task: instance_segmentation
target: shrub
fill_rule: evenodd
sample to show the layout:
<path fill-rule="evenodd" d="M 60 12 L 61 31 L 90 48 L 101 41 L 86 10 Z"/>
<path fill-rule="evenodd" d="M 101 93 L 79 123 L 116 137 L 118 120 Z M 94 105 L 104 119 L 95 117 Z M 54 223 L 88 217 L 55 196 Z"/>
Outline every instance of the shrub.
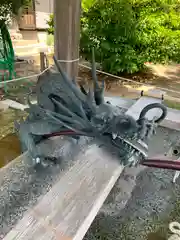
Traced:
<path fill-rule="evenodd" d="M 48 19 L 47 23 L 49 27 L 48 30 L 48 34 L 53 35 L 54 33 L 54 18 L 53 14 L 51 14 L 49 20 Z"/>
<path fill-rule="evenodd" d="M 180 4 L 179 0 L 83 0 L 82 4 L 83 8 L 81 20 L 81 31 L 80 46 L 81 52 L 86 59 L 90 61 L 91 55 L 91 49 L 94 45 L 95 51 L 96 59 L 102 66 L 103 70 L 116 74 L 123 72 L 133 73 L 143 69 L 144 65 L 144 62 L 167 63 L 171 61 L 180 62 Z M 53 33 L 53 17 L 52 14 L 49 23 L 49 33 Z"/>
<path fill-rule="evenodd" d="M 132 6 L 128 0 L 100 0 L 95 2 L 93 6 L 89 10 L 89 11 L 83 14 L 84 21 L 82 23 L 81 40 L 80 44 L 83 55 L 89 59 L 92 46 L 94 46 L 96 51 L 96 60 L 102 64 L 102 68 L 107 71 L 114 73 L 120 72 L 125 70 L 130 72 L 131 71 L 138 71 L 137 57 L 137 53 L 135 49 L 135 30 L 136 24 L 134 20 L 134 14 L 132 10 Z"/>
<path fill-rule="evenodd" d="M 53 34 L 49 34 L 47 37 L 47 42 L 46 42 L 48 46 L 54 46 L 54 35 Z"/>
<path fill-rule="evenodd" d="M 24 8 L 22 7 L 29 6 L 27 5 L 31 4 L 31 0 L 1 0 L 0 3 L 0 18 L 3 19 L 8 19 L 12 17 L 14 15 L 18 15 L 20 10 Z"/>
<path fill-rule="evenodd" d="M 178 0 L 158 0 L 154 1 L 146 0 L 133 0 L 133 10 L 136 14 L 137 27 L 136 28 L 136 40 L 139 52 L 145 61 L 148 61 L 156 63 L 166 63 L 170 61 L 174 61 L 179 62 L 180 45 L 180 17 L 179 13 L 180 7 Z"/>

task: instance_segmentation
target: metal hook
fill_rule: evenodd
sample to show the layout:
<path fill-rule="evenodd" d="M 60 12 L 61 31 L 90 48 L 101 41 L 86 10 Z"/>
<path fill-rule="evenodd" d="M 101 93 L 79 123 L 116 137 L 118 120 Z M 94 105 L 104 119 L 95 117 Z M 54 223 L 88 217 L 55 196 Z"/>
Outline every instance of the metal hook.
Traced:
<path fill-rule="evenodd" d="M 140 114 L 139 119 L 139 120 L 145 118 L 146 115 L 151 109 L 158 108 L 162 110 L 162 114 L 161 115 L 158 119 L 154 120 L 155 123 L 159 123 L 163 120 L 164 120 L 167 115 L 167 109 L 163 104 L 159 103 L 153 103 L 151 104 L 150 104 L 143 108 Z"/>

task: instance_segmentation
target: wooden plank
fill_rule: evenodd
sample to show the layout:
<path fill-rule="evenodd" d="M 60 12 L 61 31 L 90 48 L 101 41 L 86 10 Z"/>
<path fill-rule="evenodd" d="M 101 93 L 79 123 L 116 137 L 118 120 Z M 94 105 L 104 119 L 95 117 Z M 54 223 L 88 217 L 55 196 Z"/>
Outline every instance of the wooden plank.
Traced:
<path fill-rule="evenodd" d="M 168 128 L 175 130 L 180 131 L 180 111 L 175 109 L 168 108 L 168 111 L 167 116 L 160 124 L 160 126 Z"/>
<path fill-rule="evenodd" d="M 40 69 L 42 73 L 46 68 L 45 63 L 45 53 L 44 52 L 40 52 Z"/>
<path fill-rule="evenodd" d="M 4 237 L 4 240 L 32 240 L 36 239 L 41 240 L 56 240 L 54 239 L 63 240 L 81 240 L 83 238 L 99 210 L 121 173 L 123 169 L 117 158 L 95 144 L 86 147 L 78 156 L 74 164 L 68 171 L 64 172 L 60 178 L 47 194 L 39 199 L 38 204 L 24 215 L 23 219 Z M 128 113 L 136 116 L 137 110 L 133 105 Z M 153 101 L 146 99 L 146 105 Z M 140 105 L 135 103 L 137 108 L 142 108 Z M 143 100 L 143 108 L 145 104 Z M 132 107 L 134 111 L 130 111 Z"/>
<path fill-rule="evenodd" d="M 21 110 L 24 110 L 26 106 L 22 104 L 17 102 L 10 99 L 5 99 L 7 100 L 2 100 L 0 103 L 8 107 Z"/>
<path fill-rule="evenodd" d="M 93 220 L 116 181 L 120 174 L 123 168 L 120 166 L 118 161 L 107 152 L 95 145 L 85 148 L 84 154 L 80 154 L 75 164 L 69 171 L 65 173 L 48 194 L 44 196 L 37 206 L 24 217 L 19 223 L 4 239 L 19 239 L 17 240 L 26 239 L 45 239 L 49 240 L 52 239 L 82 239 Z M 50 232 L 52 236 L 45 237 Z M 51 227 L 48 226 L 51 221 Z"/>

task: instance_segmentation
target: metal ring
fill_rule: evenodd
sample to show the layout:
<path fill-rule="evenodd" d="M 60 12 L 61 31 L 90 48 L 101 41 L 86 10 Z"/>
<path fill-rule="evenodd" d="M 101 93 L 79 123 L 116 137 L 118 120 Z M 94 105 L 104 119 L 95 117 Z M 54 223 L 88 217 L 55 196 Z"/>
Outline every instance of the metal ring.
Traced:
<path fill-rule="evenodd" d="M 145 118 L 145 116 L 151 109 L 158 108 L 162 110 L 162 113 L 160 117 L 153 122 L 158 123 L 159 123 L 163 120 L 164 120 L 167 115 L 167 109 L 163 104 L 159 103 L 154 103 L 150 104 L 143 108 L 140 114 L 139 119 L 139 120 Z"/>

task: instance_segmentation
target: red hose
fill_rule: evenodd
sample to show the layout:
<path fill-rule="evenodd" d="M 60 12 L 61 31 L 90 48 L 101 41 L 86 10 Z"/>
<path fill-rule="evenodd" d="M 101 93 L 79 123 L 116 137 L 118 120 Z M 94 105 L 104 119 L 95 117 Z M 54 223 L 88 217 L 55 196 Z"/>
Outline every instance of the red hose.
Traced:
<path fill-rule="evenodd" d="M 68 136 L 74 136 L 75 135 L 79 136 L 82 134 L 79 134 L 71 130 L 67 130 L 65 131 L 57 132 L 49 134 L 43 135 L 48 138 L 55 136 L 65 136 L 63 135 Z"/>
<path fill-rule="evenodd" d="M 150 158 L 143 160 L 140 162 L 140 166 L 141 165 L 149 167 L 159 168 L 164 169 L 169 169 L 173 170 L 180 171 L 180 162 L 176 161 L 160 159 Z M 45 137 L 49 138 L 55 136 L 73 136 L 75 135 L 78 136 L 82 135 L 70 130 L 66 131 L 56 132 L 54 133 L 45 135 Z"/>
<path fill-rule="evenodd" d="M 146 159 L 140 162 L 140 164 L 144 166 L 157 168 L 168 169 L 179 171 L 180 171 L 180 162 L 178 161 L 169 160 L 159 159 Z"/>

